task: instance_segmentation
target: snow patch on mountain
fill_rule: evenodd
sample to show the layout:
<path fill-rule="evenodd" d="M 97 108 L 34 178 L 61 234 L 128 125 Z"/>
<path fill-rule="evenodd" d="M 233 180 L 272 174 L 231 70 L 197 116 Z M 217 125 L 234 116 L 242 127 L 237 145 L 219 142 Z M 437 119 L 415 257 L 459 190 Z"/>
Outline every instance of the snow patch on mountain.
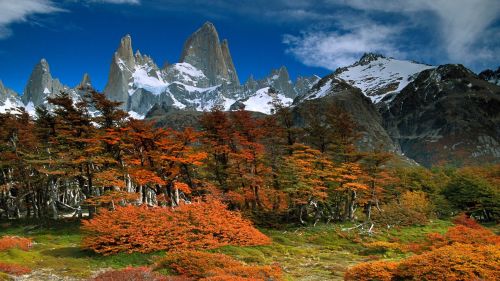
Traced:
<path fill-rule="evenodd" d="M 344 80 L 353 86 L 361 89 L 364 94 L 372 100 L 375 104 L 381 102 L 386 96 L 398 93 L 412 81 L 413 81 L 417 74 L 424 70 L 434 68 L 434 66 L 419 63 L 411 61 L 399 60 L 392 58 L 387 58 L 380 55 L 369 54 L 365 54 L 361 60 L 350 66 L 338 69 L 335 73 L 337 77 Z M 384 99 L 384 102 L 389 102 L 393 99 Z"/>
<path fill-rule="evenodd" d="M 23 105 L 19 100 L 8 98 L 3 101 L 3 104 L 0 103 L 0 113 L 5 113 L 8 111 L 10 111 L 14 113 L 16 108 L 19 107 L 24 107 L 24 103 Z"/>
<path fill-rule="evenodd" d="M 160 95 L 169 85 L 167 82 L 163 81 L 163 79 L 152 76 L 148 74 L 147 70 L 142 67 L 137 67 L 132 75 L 133 79 L 133 85 L 135 89 L 141 88 L 146 90 L 150 92 L 155 95 Z M 133 91 L 129 91 L 129 94 L 133 94 Z"/>
<path fill-rule="evenodd" d="M 188 63 L 182 62 L 184 63 L 177 63 L 173 65 L 173 68 L 177 70 L 180 74 L 184 75 L 187 79 L 191 79 L 192 81 L 197 79 L 204 78 L 206 77 L 202 71 L 196 68 L 190 64 Z"/>
<path fill-rule="evenodd" d="M 242 101 L 245 107 L 245 110 L 259 112 L 266 114 L 271 114 L 273 107 L 273 102 L 278 101 L 285 105 L 291 105 L 293 100 L 281 94 L 277 93 L 270 93 L 270 87 L 266 87 L 256 91 L 255 93 L 246 100 Z"/>

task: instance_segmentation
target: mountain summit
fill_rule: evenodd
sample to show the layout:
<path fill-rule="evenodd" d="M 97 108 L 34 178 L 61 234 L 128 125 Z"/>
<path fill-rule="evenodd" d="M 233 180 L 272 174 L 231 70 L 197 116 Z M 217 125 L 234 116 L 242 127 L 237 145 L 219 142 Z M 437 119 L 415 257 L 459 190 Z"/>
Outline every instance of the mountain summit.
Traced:
<path fill-rule="evenodd" d="M 189 37 L 185 43 L 180 60 L 183 63 L 188 63 L 203 72 L 209 80 L 209 86 L 215 86 L 223 83 L 232 84 L 239 86 L 239 80 L 230 54 L 227 40 L 224 40 L 221 45 L 217 31 L 212 23 L 206 22 L 203 26 L 196 31 Z"/>
<path fill-rule="evenodd" d="M 48 63 L 46 59 L 41 59 L 39 63 L 35 65 L 35 66 L 31 74 L 22 96 L 22 100 L 26 105 L 32 103 L 34 107 L 42 105 L 46 102 L 46 98 L 52 94 L 56 94 L 68 88 L 63 85 L 58 79 L 53 79 L 50 72 L 50 68 Z"/>

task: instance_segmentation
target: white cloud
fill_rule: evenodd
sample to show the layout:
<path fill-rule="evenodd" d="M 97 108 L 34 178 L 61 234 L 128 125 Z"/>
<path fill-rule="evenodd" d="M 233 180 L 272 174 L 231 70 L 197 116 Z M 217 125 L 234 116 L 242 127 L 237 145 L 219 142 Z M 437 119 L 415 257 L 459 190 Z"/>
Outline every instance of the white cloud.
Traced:
<path fill-rule="evenodd" d="M 329 3 L 334 5 L 347 6 L 368 13 L 384 12 L 399 15 L 406 17 L 408 21 L 413 21 L 417 23 L 424 23 L 432 27 L 437 33 L 433 35 L 438 37 L 440 43 L 439 47 L 445 50 L 449 60 L 456 62 L 470 63 L 474 63 L 487 58 L 491 59 L 491 54 L 499 49 L 499 43 L 498 37 L 490 37 L 492 33 L 496 33 L 492 26 L 500 17 L 500 1 L 496 0 L 415 0 L 411 1 L 395 0 L 352 0 L 348 1 L 342 0 L 328 0 Z"/>
<path fill-rule="evenodd" d="M 323 67 L 332 70 L 338 67 L 346 66 L 351 64 L 359 59 L 364 52 L 376 52 L 393 56 L 401 55 L 394 45 L 394 41 L 400 31 L 400 27 L 391 27 L 367 22 L 365 25 L 358 25 L 354 28 L 345 32 L 333 31 L 332 32 L 320 31 L 305 32 L 298 36 L 288 35 L 284 35 L 284 43 L 288 45 L 287 52 L 292 54 L 305 64 L 311 66 Z"/>
<path fill-rule="evenodd" d="M 65 11 L 57 6 L 49 0 L 0 0 L 0 39 L 5 38 L 11 35 L 13 33 L 9 27 L 10 24 L 18 22 L 23 22 L 27 21 L 30 15 L 37 14 L 48 14 Z"/>

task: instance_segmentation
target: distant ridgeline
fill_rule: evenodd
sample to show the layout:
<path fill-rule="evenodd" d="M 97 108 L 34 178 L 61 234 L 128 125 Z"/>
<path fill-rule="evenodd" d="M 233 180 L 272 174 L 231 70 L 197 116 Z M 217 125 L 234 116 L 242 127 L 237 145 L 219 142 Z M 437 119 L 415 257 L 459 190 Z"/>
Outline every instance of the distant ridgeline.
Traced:
<path fill-rule="evenodd" d="M 317 76 L 301 77 L 291 82 L 286 66 L 270 72 L 269 76 L 256 80 L 251 76 L 241 84 L 229 50 L 228 40 L 220 40 L 214 24 L 207 22 L 190 36 L 186 41 L 178 63 L 167 64 L 160 68 L 150 57 L 134 50 L 129 34 L 122 38 L 117 50 L 112 57 L 108 81 L 103 93 L 111 100 L 121 102 L 121 108 L 137 119 L 147 118 L 157 121 L 159 125 L 179 129 L 188 126 L 199 127 L 198 118 L 201 113 L 216 107 L 226 111 L 243 109 L 265 115 L 275 112 L 276 107 L 290 106 L 293 113 L 292 126 L 299 128 L 304 126 L 304 112 L 313 105 L 317 108 L 313 113 L 321 116 L 330 110 L 329 105 L 335 104 L 345 109 L 356 123 L 361 138 L 357 141 L 358 148 L 364 151 L 385 150 L 427 166 L 438 164 L 497 163 L 500 159 L 500 93 L 499 70 L 486 70 L 477 75 L 461 65 L 432 66 L 412 61 L 399 60 L 372 53 L 364 54 L 359 61 L 349 66 L 341 68 L 321 79 Z M 0 80 L 0 112 L 19 106 L 25 107 L 31 115 L 35 115 L 35 108 L 41 106 L 53 110 L 47 99 L 63 91 L 77 102 L 92 86 L 90 78 L 86 73 L 81 82 L 73 88 L 52 77 L 46 60 L 42 59 L 35 67 L 21 96 L 5 87 Z"/>

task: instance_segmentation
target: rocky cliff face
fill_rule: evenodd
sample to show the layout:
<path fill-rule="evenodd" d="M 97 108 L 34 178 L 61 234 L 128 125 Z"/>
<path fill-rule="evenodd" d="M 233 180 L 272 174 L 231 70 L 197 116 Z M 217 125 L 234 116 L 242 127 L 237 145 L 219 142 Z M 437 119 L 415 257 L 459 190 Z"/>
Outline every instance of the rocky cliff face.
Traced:
<path fill-rule="evenodd" d="M 393 140 L 401 146 L 403 152 L 409 157 L 422 164 L 429 166 L 433 164 L 445 162 L 455 164 L 499 162 L 500 158 L 500 87 L 483 80 L 461 65 L 442 65 L 435 69 L 425 70 L 396 96 L 391 105 L 382 112 L 386 129 Z"/>
<path fill-rule="evenodd" d="M 129 86 L 129 81 L 135 68 L 135 59 L 133 55 L 131 37 L 128 35 L 122 38 L 119 46 L 117 50 L 114 54 L 111 63 L 108 80 L 104 90 L 104 92 L 111 100 L 122 102 L 122 108 L 127 110 L 129 93 L 128 94 Z"/>
<path fill-rule="evenodd" d="M 307 94 L 300 96 L 294 100 L 294 110 L 296 123 L 299 127 L 303 121 L 301 114 L 302 108 L 308 108 L 309 104 L 314 104 L 317 109 L 317 114 L 321 114 L 329 110 L 328 106 L 333 103 L 342 108 L 351 115 L 356 124 L 361 136 L 358 142 L 358 147 L 364 151 L 373 151 L 377 149 L 382 149 L 397 153 L 401 152 L 398 144 L 393 142 L 382 125 L 383 121 L 381 116 L 372 102 L 364 95 L 360 89 L 352 86 L 344 80 L 337 78 L 335 73 L 323 78 L 317 83 L 312 88 Z"/>
<path fill-rule="evenodd" d="M 224 61 L 226 65 L 230 83 L 234 85 L 235 86 L 239 86 L 240 82 L 234 65 L 232 59 L 229 49 L 227 38 L 222 41 L 221 47 L 224 60 Z"/>

